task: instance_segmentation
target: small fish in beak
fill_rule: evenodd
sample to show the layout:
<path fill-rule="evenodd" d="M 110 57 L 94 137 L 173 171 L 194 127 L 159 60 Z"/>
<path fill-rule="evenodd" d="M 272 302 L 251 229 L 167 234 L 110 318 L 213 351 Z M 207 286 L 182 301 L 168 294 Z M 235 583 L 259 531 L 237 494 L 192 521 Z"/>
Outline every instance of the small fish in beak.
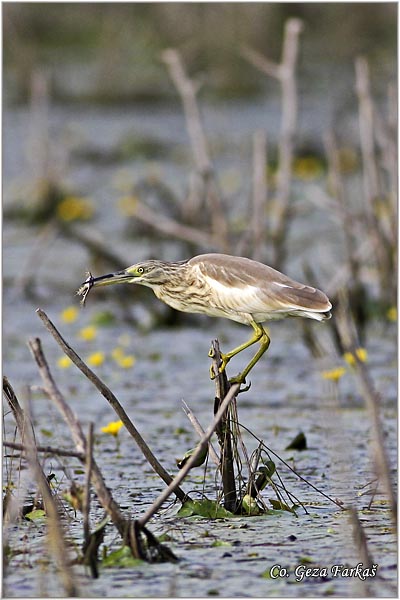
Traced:
<path fill-rule="evenodd" d="M 118 283 L 123 283 L 132 280 L 132 274 L 127 273 L 126 269 L 115 273 L 111 273 L 94 278 L 90 272 L 87 273 L 87 278 L 78 290 L 76 295 L 82 296 L 81 305 L 84 306 L 88 295 L 92 287 L 101 286 L 112 285 Z"/>
<path fill-rule="evenodd" d="M 87 277 L 85 281 L 80 287 L 77 291 L 76 293 L 78 296 L 82 296 L 80 303 L 83 307 L 84 306 L 88 295 L 90 291 L 94 284 L 94 279 L 91 273 L 87 271 Z"/>

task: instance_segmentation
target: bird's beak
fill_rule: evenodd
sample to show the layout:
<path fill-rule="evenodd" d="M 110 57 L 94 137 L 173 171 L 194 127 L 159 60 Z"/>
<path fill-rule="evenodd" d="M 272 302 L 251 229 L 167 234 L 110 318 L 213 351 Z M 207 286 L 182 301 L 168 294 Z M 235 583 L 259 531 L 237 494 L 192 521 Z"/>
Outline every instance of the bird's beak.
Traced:
<path fill-rule="evenodd" d="M 84 285 L 92 287 L 96 287 L 116 284 L 119 283 L 126 283 L 133 279 L 132 274 L 130 274 L 125 270 L 117 272 L 108 274 L 94 278 L 90 275 L 86 281 L 81 285 Z"/>
<path fill-rule="evenodd" d="M 89 272 L 87 279 L 83 282 L 81 286 L 77 292 L 77 295 L 82 296 L 81 304 L 84 305 L 88 294 L 93 287 L 105 286 L 120 283 L 129 283 L 134 279 L 132 275 L 125 270 L 117 272 L 108 274 L 94 278 Z"/>

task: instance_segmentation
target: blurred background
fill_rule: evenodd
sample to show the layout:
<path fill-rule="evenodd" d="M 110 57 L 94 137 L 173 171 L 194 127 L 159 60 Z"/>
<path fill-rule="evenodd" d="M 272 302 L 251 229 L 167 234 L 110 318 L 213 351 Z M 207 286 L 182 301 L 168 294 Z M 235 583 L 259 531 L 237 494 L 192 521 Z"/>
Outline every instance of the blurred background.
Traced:
<path fill-rule="evenodd" d="M 370 443 L 372 418 L 365 407 L 366 398 L 380 394 L 384 437 L 394 473 L 397 454 L 396 410 L 397 386 L 397 3 L 23 3 L 3 2 L 3 371 L 19 393 L 34 397 L 33 416 L 38 442 L 71 446 L 64 424 L 37 385 L 38 373 L 26 344 L 28 337 L 41 336 L 55 378 L 83 424 L 95 423 L 97 451 L 107 483 L 129 508 L 134 490 L 135 511 L 145 508 L 155 498 L 154 473 L 147 471 L 126 432 L 121 429 L 121 453 L 115 459 L 115 445 L 100 429 L 116 416 L 49 337 L 34 311 L 40 305 L 83 359 L 112 388 L 168 470 L 176 471 L 175 459 L 197 440 L 180 408 L 180 398 L 187 398 L 204 427 L 210 420 L 215 386 L 208 379 L 210 340 L 219 337 L 223 351 L 243 343 L 250 331 L 231 322 L 172 311 L 141 286 L 118 286 L 91 291 L 84 311 L 75 293 L 89 270 L 96 276 L 121 269 L 145 258 L 177 260 L 215 250 L 255 258 L 325 291 L 333 302 L 333 318 L 325 324 L 289 320 L 271 325 L 271 348 L 251 374 L 252 389 L 240 398 L 241 420 L 290 461 L 295 459 L 285 449 L 299 430 L 306 434 L 311 451 L 296 455 L 296 467 L 325 492 L 362 508 L 374 558 L 378 556 L 381 574 L 372 593 L 391 595 L 381 582 L 395 582 L 396 549 L 385 489 L 372 483 L 375 461 Z M 152 576 L 135 580 L 136 595 L 172 596 L 217 595 L 209 589 L 209 571 L 220 594 L 236 595 L 239 588 L 258 598 L 267 595 L 255 560 L 251 576 L 244 580 L 242 564 L 227 582 L 225 564 L 205 547 L 191 576 L 171 574 L 171 584 Z M 330 537 L 339 522 L 329 506 L 323 519 L 310 519 L 301 531 L 301 553 L 289 557 L 315 556 L 315 564 L 357 563 L 360 559 L 353 541 Z M 6 575 L 8 588 L 16 595 L 41 596 L 57 579 L 13 559 Z M 303 595 L 358 596 L 352 577 L 303 584 Z M 130 575 L 116 585 L 105 578 L 89 594 L 132 593 Z M 271 520 L 269 532 L 271 560 L 282 561 L 282 528 Z M 6 408 L 4 432 L 13 440 L 16 428 Z M 274 591 L 283 596 L 299 592 L 282 580 Z M 228 365 L 233 376 L 247 358 L 241 354 Z M 19 460 L 4 464 L 11 485 Z M 346 515 L 342 513 L 342 537 L 352 537 Z M 307 489 L 302 500 L 315 502 L 314 490 Z M 259 529 L 255 526 L 253 543 L 259 553 Z M 23 539 L 17 528 L 15 546 Z"/>
<path fill-rule="evenodd" d="M 174 100 L 174 92 L 160 58 L 161 51 L 170 46 L 177 47 L 183 53 L 189 73 L 203 73 L 205 82 L 203 96 L 214 101 L 250 97 L 268 92 L 268 87 L 256 71 L 250 68 L 240 55 L 240 45 L 250 44 L 276 61 L 280 58 L 283 25 L 288 17 L 298 17 L 305 21 L 299 69 L 301 83 L 310 90 L 326 90 L 334 74 L 341 73 L 331 88 L 343 88 L 343 76 L 351 77 L 353 58 L 361 53 L 367 55 L 371 66 L 375 85 L 383 86 L 387 77 L 393 77 L 395 73 L 397 8 L 395 3 L 177 3 L 45 3 L 5 3 L 3 7 L 5 98 L 10 103 L 27 103 L 31 94 L 31 76 L 39 67 L 48 70 L 52 100 L 59 103 L 86 102 L 100 104 L 164 102 Z"/>
<path fill-rule="evenodd" d="M 30 328 L 35 303 L 61 310 L 78 304 L 73 294 L 89 269 L 95 275 L 119 269 L 145 258 L 181 259 L 204 252 L 219 251 L 252 257 L 324 289 L 337 307 L 341 291 L 345 289 L 361 342 L 365 339 L 370 319 L 386 324 L 396 320 L 397 218 L 397 137 L 396 60 L 397 6 L 393 3 L 44 3 L 6 3 L 3 7 L 4 57 L 3 180 L 5 314 L 24 331 Z M 124 286 L 90 295 L 94 306 L 145 330 L 159 324 L 189 323 L 195 318 L 167 309 L 145 290 Z M 332 319 L 332 343 L 341 354 L 343 342 Z M 315 354 L 318 343 L 307 332 L 305 342 Z"/>

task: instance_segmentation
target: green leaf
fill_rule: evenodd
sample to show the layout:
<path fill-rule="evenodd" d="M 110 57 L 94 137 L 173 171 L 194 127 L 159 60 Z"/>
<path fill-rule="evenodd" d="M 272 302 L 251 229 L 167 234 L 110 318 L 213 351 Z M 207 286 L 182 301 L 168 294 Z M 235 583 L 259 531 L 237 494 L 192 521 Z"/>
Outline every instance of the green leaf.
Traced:
<path fill-rule="evenodd" d="M 193 515 L 197 515 L 208 518 L 230 518 L 234 517 L 234 514 L 227 510 L 216 502 L 206 499 L 201 500 L 189 500 L 184 503 L 176 515 L 183 517 L 187 517 Z"/>
<path fill-rule="evenodd" d="M 255 499 L 253 498 L 248 494 L 247 494 L 243 497 L 242 502 L 242 507 L 243 513 L 249 516 L 253 516 L 261 514 L 263 512 L 262 510 L 258 505 Z"/>
<path fill-rule="evenodd" d="M 268 460 L 265 464 L 258 469 L 259 474 L 255 482 L 254 488 L 259 492 L 262 491 L 271 480 L 271 478 L 274 473 L 276 469 L 275 462 Z M 256 494 L 253 493 L 252 496 L 254 497 Z"/>
<path fill-rule="evenodd" d="M 305 434 L 303 432 L 299 432 L 291 442 L 285 449 L 286 450 L 296 450 L 301 451 L 307 449 L 307 443 Z"/>
<path fill-rule="evenodd" d="M 53 432 L 47 429 L 43 428 L 41 428 L 40 431 L 41 434 L 46 437 L 51 437 L 53 436 Z"/>
<path fill-rule="evenodd" d="M 289 512 L 295 514 L 295 509 L 299 507 L 296 505 L 292 505 L 294 506 L 290 507 L 284 503 L 278 500 L 270 499 L 269 501 L 271 504 L 274 510 L 281 510 Z"/>
<path fill-rule="evenodd" d="M 139 559 L 133 557 L 131 550 L 128 546 L 123 546 L 117 550 L 110 553 L 107 557 L 103 559 L 102 564 L 103 567 L 128 567 L 137 566 L 143 564 L 143 561 Z"/>
<path fill-rule="evenodd" d="M 232 546 L 232 543 L 228 542 L 229 541 L 219 540 L 215 540 L 211 545 L 211 547 L 219 547 Z"/>
<path fill-rule="evenodd" d="M 182 469 L 186 463 L 197 450 L 197 445 L 196 447 L 187 451 L 181 459 L 176 459 L 176 463 L 179 469 Z M 204 447 L 196 459 L 196 460 L 192 466 L 197 467 L 201 466 L 205 461 L 208 455 L 208 446 Z"/>
<path fill-rule="evenodd" d="M 46 516 L 46 512 L 42 509 L 36 509 L 26 514 L 25 513 L 25 518 L 29 520 L 34 521 L 45 518 Z"/>

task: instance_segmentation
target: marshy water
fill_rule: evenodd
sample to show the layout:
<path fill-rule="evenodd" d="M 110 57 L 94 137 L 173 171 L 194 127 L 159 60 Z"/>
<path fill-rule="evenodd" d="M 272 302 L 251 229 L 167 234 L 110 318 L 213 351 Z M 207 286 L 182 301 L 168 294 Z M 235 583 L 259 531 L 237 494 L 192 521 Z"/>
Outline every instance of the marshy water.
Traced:
<path fill-rule="evenodd" d="M 362 562 L 348 514 L 275 461 L 286 487 L 306 506 L 295 515 L 281 510 L 264 516 L 214 520 L 176 515 L 180 503 L 167 502 L 148 526 L 155 535 L 168 534 L 168 545 L 180 560 L 177 564 L 143 564 L 132 567 L 100 567 L 100 579 L 93 580 L 83 566 L 73 567 L 81 594 L 88 597 L 331 596 L 349 597 L 367 595 L 396 598 L 396 542 L 388 502 L 381 484 L 376 490 L 371 450 L 371 422 L 351 368 L 336 383 L 323 380 L 322 372 L 339 364 L 314 360 L 303 341 L 300 321 L 288 320 L 270 325 L 271 348 L 251 373 L 251 389 L 238 397 L 239 421 L 325 495 L 358 509 L 372 561 L 377 565 L 377 576 L 365 579 L 331 572 L 333 565 L 353 567 Z M 40 336 L 52 372 L 68 403 L 78 415 L 85 432 L 92 421 L 95 429 L 95 457 L 121 509 L 134 518 L 143 514 L 164 487 L 123 427 L 116 439 L 100 430 L 116 418 L 107 402 L 76 369 L 61 362 L 62 353 L 34 313 L 37 307 L 44 309 L 66 339 L 85 360 L 96 355 L 94 370 L 112 389 L 157 457 L 172 475 L 177 471 L 176 460 L 198 441 L 180 405 L 183 398 L 205 428 L 211 422 L 215 389 L 208 375 L 210 360 L 207 355 L 212 339 L 218 338 L 224 351 L 248 339 L 251 330 L 223 320 L 183 317 L 173 328 L 157 324 L 149 307 L 152 291 L 131 289 L 129 302 L 122 307 L 118 297 L 122 288 L 100 293 L 93 291 L 82 310 L 75 294 L 88 268 L 97 276 L 105 272 L 103 263 L 93 264 L 84 246 L 42 227 L 5 219 L 3 226 L 3 370 L 20 398 L 27 397 L 26 386 L 42 385 L 26 341 Z M 166 182 L 175 191 L 187 186 L 186 134 L 180 110 L 162 109 L 149 111 L 88 108 L 78 112 L 58 107 L 49 110 L 50 137 L 107 156 L 131 127 L 133 134 L 168 144 L 171 154 L 159 159 L 117 160 L 89 160 L 87 152 L 64 163 L 63 178 L 70 188 L 92 199 L 96 220 L 78 227 L 95 229 L 99 239 L 130 264 L 149 255 L 167 259 L 184 259 L 179 243 L 165 239 L 127 234 L 122 200 L 139 178 Z M 205 120 L 213 147 L 219 150 L 217 162 L 223 192 L 234 199 L 238 222 L 246 217 L 247 198 L 250 192 L 251 135 L 267 115 L 263 104 L 245 103 L 205 109 Z M 307 195 L 325 195 L 323 181 L 297 182 L 295 187 L 299 210 L 290 233 L 288 274 L 301 281 L 303 261 L 313 264 L 321 290 L 328 286 L 342 259 L 342 232 L 324 211 L 308 200 Z M 53 562 L 48 558 L 45 521 L 21 520 L 6 523 L 3 533 L 10 556 L 4 571 L 3 595 L 11 597 L 63 596 Z M 397 456 L 396 401 L 397 389 L 396 324 L 388 320 L 372 320 L 367 328 L 368 369 L 382 400 L 381 413 L 388 457 L 394 471 Z M 30 192 L 24 176 L 34 164 L 34 156 L 27 157 L 26 135 L 32 115 L 24 108 L 7 109 L 4 118 L 4 209 Z M 73 448 L 68 430 L 50 402 L 36 386 L 31 392 L 31 411 L 39 443 L 64 448 Z M 55 472 L 59 495 L 84 476 L 78 460 L 49 458 L 44 463 L 45 473 Z M 205 478 L 202 468 L 193 470 L 181 486 L 196 497 L 216 498 L 214 467 L 210 461 Z M 36 491 L 27 469 L 17 473 L 19 458 L 3 460 L 4 482 L 11 479 L 27 498 Z M 66 506 L 65 521 L 73 559 L 82 542 L 81 516 Z M 110 553 L 122 544 L 113 526 L 107 526 L 104 545 Z M 299 451 L 284 449 L 301 430 L 307 438 L 307 450 Z M 229 374 L 236 374 L 249 356 L 243 352 L 229 364 Z M 4 439 L 13 439 L 15 425 L 6 408 Z M 94 498 L 90 517 L 94 525 L 104 514 Z M 324 115 L 312 113 L 308 126 L 323 129 Z M 123 366 L 115 360 L 115 348 L 134 358 Z M 250 453 L 257 447 L 257 441 L 244 430 L 244 440 Z M 329 336 L 326 324 L 311 323 L 320 336 Z M 279 119 L 273 108 L 268 113 L 272 131 Z M 263 493 L 266 503 L 275 493 L 267 487 Z M 95 337 L 81 333 L 87 326 L 94 327 Z M 361 181 L 355 176 L 353 185 L 356 193 Z M 301 580 L 301 571 L 314 569 Z"/>

